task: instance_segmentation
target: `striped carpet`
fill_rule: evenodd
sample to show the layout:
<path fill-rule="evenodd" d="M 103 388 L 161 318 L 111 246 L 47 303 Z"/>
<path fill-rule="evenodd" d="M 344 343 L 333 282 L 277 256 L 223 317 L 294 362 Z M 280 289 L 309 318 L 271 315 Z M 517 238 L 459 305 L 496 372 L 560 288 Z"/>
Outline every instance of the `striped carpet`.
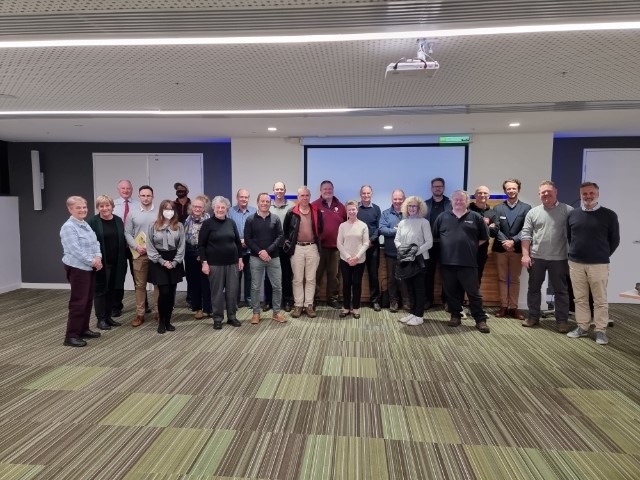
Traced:
<path fill-rule="evenodd" d="M 134 298 L 129 291 L 125 298 L 124 326 L 113 329 L 81 349 L 62 347 L 69 291 L 24 289 L 0 295 L 0 478 L 5 479 L 403 479 L 640 479 L 640 305 L 612 305 L 611 315 L 616 327 L 609 329 L 610 345 L 598 346 L 591 337 L 572 340 L 555 332 L 553 319 L 545 320 L 541 329 L 523 329 L 517 320 L 490 318 L 491 335 L 480 334 L 467 319 L 459 329 L 446 327 L 447 314 L 441 310 L 427 311 L 424 325 L 409 328 L 396 321 L 401 315 L 362 309 L 361 319 L 338 319 L 338 311 L 320 306 L 317 319 L 291 319 L 283 325 L 266 319 L 258 325 L 249 325 L 250 309 L 241 309 L 242 327 L 213 331 L 210 319 L 196 320 L 184 306 L 184 294 L 179 294 L 174 320 L 177 331 L 158 336 L 153 320 L 136 329 L 129 326 Z"/>

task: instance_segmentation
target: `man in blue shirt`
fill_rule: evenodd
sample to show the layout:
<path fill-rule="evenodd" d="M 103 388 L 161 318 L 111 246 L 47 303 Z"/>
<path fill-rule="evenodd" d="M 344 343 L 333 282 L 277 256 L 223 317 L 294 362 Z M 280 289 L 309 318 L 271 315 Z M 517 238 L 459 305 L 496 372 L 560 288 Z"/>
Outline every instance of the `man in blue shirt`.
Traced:
<path fill-rule="evenodd" d="M 237 191 L 236 197 L 237 203 L 228 211 L 228 217 L 234 221 L 241 236 L 242 251 L 241 255 L 244 265 L 250 266 L 250 251 L 244 239 L 244 233 L 245 223 L 248 217 L 256 213 L 257 209 L 249 205 L 249 201 L 250 195 L 247 189 L 242 188 Z M 251 308 L 251 275 L 250 268 L 246 268 L 239 272 L 238 305 L 239 309 L 244 306 Z M 240 300 L 242 291 L 243 277 L 244 279 L 244 301 Z"/>

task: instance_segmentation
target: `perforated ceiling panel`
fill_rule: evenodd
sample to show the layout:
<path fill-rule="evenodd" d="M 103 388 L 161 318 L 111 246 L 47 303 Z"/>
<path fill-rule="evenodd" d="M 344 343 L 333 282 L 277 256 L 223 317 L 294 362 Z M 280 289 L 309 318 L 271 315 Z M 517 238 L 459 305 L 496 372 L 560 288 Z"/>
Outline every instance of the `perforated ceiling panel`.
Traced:
<path fill-rule="evenodd" d="M 432 79 L 391 81 L 384 78 L 385 66 L 402 58 L 416 56 L 416 40 L 398 40 L 286 44 L 206 46 L 87 47 L 0 49 L 0 111 L 34 110 L 207 110 L 341 108 L 363 109 L 348 115 L 359 116 L 449 113 L 634 109 L 640 108 L 640 31 L 609 31 L 435 38 L 434 56 L 442 67 Z M 588 20 L 640 19 L 640 0 L 597 1 L 593 0 L 484 1 L 466 0 L 419 1 L 233 1 L 85 1 L 0 1 L 0 40 L 81 37 L 110 37 L 124 33 L 128 35 L 222 33 L 229 35 L 267 30 L 279 33 L 304 32 L 381 30 L 418 24 L 432 27 L 472 25 L 574 22 Z"/>

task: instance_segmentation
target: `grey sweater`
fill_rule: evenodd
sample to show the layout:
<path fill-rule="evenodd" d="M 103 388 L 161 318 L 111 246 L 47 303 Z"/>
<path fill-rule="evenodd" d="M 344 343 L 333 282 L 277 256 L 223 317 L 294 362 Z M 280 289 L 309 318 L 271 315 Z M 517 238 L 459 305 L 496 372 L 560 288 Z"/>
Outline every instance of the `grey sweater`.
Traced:
<path fill-rule="evenodd" d="M 569 212 L 574 208 L 566 204 L 558 202 L 554 208 L 549 209 L 541 205 L 533 208 L 527 213 L 521 235 L 521 240 L 527 240 L 531 242 L 530 249 L 530 257 L 545 260 L 566 260 L 568 248 L 567 231 L 567 219 Z"/>

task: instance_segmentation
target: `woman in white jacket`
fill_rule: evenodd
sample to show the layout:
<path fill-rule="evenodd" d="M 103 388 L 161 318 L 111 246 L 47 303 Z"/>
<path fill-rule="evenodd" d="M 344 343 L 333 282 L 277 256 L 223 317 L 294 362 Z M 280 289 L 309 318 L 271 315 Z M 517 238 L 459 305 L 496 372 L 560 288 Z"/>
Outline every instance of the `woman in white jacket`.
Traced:
<path fill-rule="evenodd" d="M 421 198 L 416 196 L 406 198 L 401 209 L 404 218 L 398 224 L 394 242 L 397 248 L 415 246 L 417 247 L 414 261 L 419 262 L 418 256 L 422 256 L 425 261 L 429 258 L 428 250 L 433 246 L 433 238 L 429 222 L 425 217 L 427 213 L 427 206 Z M 398 321 L 413 326 L 422 324 L 426 299 L 425 280 L 425 269 L 421 267 L 413 277 L 404 279 L 408 289 L 410 305 L 410 313 Z"/>

